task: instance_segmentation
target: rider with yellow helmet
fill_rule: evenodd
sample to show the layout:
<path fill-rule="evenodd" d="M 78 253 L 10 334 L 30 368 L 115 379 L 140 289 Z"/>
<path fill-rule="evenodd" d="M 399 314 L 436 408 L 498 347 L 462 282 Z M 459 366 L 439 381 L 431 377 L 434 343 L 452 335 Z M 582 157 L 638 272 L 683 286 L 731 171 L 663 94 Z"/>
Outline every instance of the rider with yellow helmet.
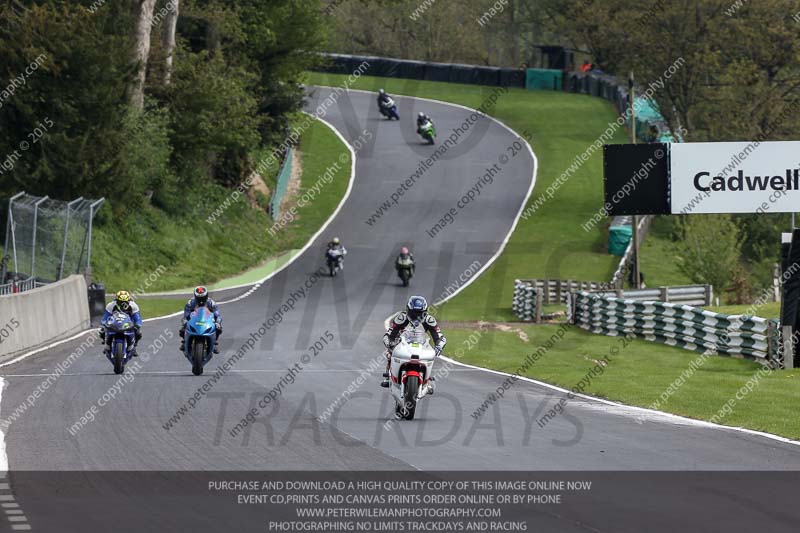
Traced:
<path fill-rule="evenodd" d="M 139 308 L 128 291 L 121 290 L 116 293 L 115 298 L 106 307 L 105 311 L 101 320 L 101 324 L 104 324 L 109 317 L 116 311 L 120 311 L 129 315 L 134 324 L 135 330 L 135 342 L 138 343 L 142 336 L 140 331 L 142 324 L 142 320 Z M 105 332 L 105 327 L 101 326 L 99 333 L 101 339 L 106 344 Z M 110 352 L 110 347 L 107 343 L 104 352 Z M 133 355 L 138 356 L 134 345 Z"/>

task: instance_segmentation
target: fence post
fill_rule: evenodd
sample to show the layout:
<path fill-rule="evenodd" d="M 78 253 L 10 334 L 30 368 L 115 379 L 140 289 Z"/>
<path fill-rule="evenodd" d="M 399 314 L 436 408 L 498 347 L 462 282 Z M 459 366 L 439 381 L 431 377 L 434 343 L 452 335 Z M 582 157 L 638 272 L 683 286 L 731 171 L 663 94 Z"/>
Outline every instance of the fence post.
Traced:
<path fill-rule="evenodd" d="M 659 286 L 660 294 L 660 298 L 662 302 L 669 302 L 669 296 L 668 287 L 664 286 L 660 287 Z"/>
<path fill-rule="evenodd" d="M 775 325 L 772 321 L 769 321 L 767 325 L 767 360 L 774 364 L 776 357 L 775 349 L 776 341 L 779 341 L 779 337 L 776 335 L 777 331 Z"/>
<path fill-rule="evenodd" d="M 91 252 L 92 238 L 93 220 L 95 212 L 101 207 L 105 199 L 101 198 L 90 205 L 88 228 L 87 264 L 86 262 L 85 278 L 87 276 L 87 281 L 91 280 L 92 273 L 91 272 Z"/>
<path fill-rule="evenodd" d="M 712 287 L 710 284 L 706 284 L 708 285 L 705 285 L 705 299 L 706 301 L 705 305 L 708 306 L 712 305 L 712 300 L 713 294 Z"/>
<path fill-rule="evenodd" d="M 38 219 L 38 213 L 39 205 L 48 199 L 48 196 L 45 196 L 34 203 L 33 227 L 32 236 L 31 262 L 30 269 L 30 277 L 35 279 L 35 265 L 36 243 L 36 239 Z"/>
<path fill-rule="evenodd" d="M 535 300 L 534 323 L 541 323 L 542 309 L 542 295 L 540 291 L 536 291 Z"/>
<path fill-rule="evenodd" d="M 790 369 L 794 368 L 794 354 L 793 337 L 792 326 L 782 326 L 783 365 L 784 369 Z"/>
<path fill-rule="evenodd" d="M 550 280 L 545 278 L 544 283 L 544 301 L 547 303 L 551 303 L 550 300 Z"/>
<path fill-rule="evenodd" d="M 67 247 L 68 241 L 68 232 L 69 228 L 71 211 L 73 204 L 78 203 L 83 200 L 83 197 L 79 197 L 79 198 L 67 204 L 67 210 L 64 233 L 64 236 L 62 248 L 61 263 L 60 261 L 58 276 L 57 280 L 61 280 L 63 277 L 64 266 Z"/>

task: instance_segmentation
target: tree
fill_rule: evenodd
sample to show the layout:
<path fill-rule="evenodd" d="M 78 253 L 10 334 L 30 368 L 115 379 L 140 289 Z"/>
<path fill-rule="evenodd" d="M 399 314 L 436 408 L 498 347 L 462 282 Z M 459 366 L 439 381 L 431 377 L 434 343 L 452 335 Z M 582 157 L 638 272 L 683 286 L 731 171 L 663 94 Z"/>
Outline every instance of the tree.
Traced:
<path fill-rule="evenodd" d="M 150 48 L 150 37 L 156 0 L 132 0 L 133 10 L 135 22 L 133 52 L 133 62 L 136 66 L 136 75 L 131 83 L 130 94 L 130 103 L 135 109 L 142 110 L 144 106 L 144 99 L 145 85 Z"/>
<path fill-rule="evenodd" d="M 720 293 L 729 287 L 736 273 L 740 270 L 739 261 L 741 249 L 740 231 L 730 215 L 686 215 L 678 223 L 678 228 L 681 238 L 678 244 L 680 251 L 678 262 L 680 270 L 696 283 L 709 283 Z"/>
<path fill-rule="evenodd" d="M 164 85 L 169 85 L 171 80 L 174 56 L 176 45 L 176 34 L 177 24 L 180 12 L 180 0 L 168 0 L 168 11 L 164 23 L 164 27 L 162 35 L 162 43 L 165 60 L 164 75 L 163 81 Z"/>

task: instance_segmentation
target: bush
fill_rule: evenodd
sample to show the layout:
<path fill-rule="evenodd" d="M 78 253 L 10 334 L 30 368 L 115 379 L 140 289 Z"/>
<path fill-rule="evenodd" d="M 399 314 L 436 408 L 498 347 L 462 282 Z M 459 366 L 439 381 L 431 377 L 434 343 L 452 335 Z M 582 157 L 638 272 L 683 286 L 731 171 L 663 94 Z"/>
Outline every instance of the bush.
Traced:
<path fill-rule="evenodd" d="M 717 293 L 721 293 L 729 287 L 736 274 L 741 272 L 739 260 L 741 249 L 740 231 L 730 215 L 686 215 L 678 223 L 681 238 L 679 245 L 681 255 L 678 259 L 680 270 L 696 283 L 708 283 L 714 286 Z"/>

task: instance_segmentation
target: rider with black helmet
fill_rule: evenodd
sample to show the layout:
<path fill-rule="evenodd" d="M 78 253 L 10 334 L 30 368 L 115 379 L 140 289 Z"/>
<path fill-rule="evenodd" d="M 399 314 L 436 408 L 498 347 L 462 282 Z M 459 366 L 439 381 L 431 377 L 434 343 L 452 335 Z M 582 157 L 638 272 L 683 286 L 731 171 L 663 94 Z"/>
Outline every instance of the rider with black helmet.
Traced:
<path fill-rule="evenodd" d="M 186 325 L 192 312 L 199 308 L 204 307 L 208 308 L 213 314 L 215 322 L 216 332 L 216 341 L 222 333 L 222 320 L 218 305 L 209 296 L 208 289 L 204 286 L 198 286 L 194 291 L 193 297 L 185 304 L 181 327 L 179 333 L 181 340 L 181 352 L 184 348 L 184 340 Z M 215 354 L 219 354 L 218 346 L 218 342 L 215 342 L 214 349 Z"/>
<path fill-rule="evenodd" d="M 389 370 L 392 350 L 397 343 L 402 332 L 409 327 L 420 327 L 430 335 L 436 350 L 437 356 L 440 355 L 447 341 L 434 317 L 428 313 L 428 305 L 426 299 L 420 296 L 413 296 L 407 301 L 406 310 L 398 313 L 391 321 L 390 325 L 383 338 L 383 343 L 387 350 L 386 354 L 387 360 L 387 370 L 383 375 L 381 386 L 386 388 L 390 387 L 389 376 Z"/>

